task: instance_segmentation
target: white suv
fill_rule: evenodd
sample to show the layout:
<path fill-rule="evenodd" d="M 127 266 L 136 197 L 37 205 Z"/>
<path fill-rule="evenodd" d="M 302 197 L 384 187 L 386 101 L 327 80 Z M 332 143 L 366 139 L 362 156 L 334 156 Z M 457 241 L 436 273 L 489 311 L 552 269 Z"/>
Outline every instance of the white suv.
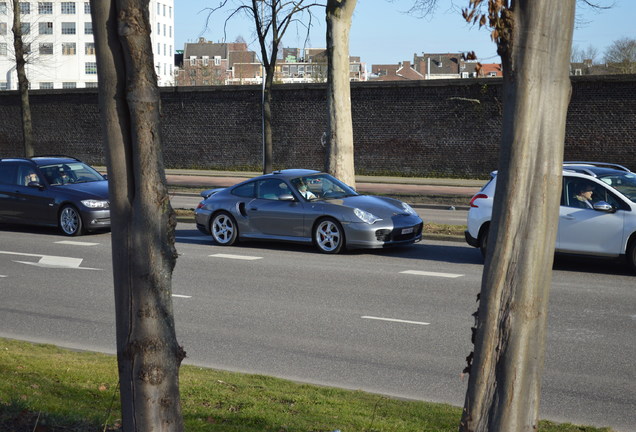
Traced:
<path fill-rule="evenodd" d="M 612 257 L 626 256 L 628 264 L 636 271 L 636 174 L 621 165 L 593 162 L 566 162 L 563 166 L 563 181 L 556 246 L 556 251 L 562 253 Z M 465 235 L 468 245 L 481 248 L 481 253 L 485 255 L 494 197 L 497 172 L 492 172 L 490 181 L 471 199 Z M 589 203 L 576 196 L 583 191 L 590 200 L 589 191 L 592 197 Z"/>

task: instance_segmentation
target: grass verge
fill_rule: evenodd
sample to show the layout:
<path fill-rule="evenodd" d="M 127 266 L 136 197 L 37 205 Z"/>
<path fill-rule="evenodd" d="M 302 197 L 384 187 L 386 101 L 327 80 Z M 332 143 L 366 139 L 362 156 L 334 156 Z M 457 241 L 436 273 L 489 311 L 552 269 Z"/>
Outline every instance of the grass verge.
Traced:
<path fill-rule="evenodd" d="M 180 383 L 182 410 L 186 430 L 190 432 L 217 431 L 266 432 L 316 431 L 371 431 L 435 432 L 456 431 L 461 414 L 461 408 L 443 404 L 398 400 L 368 393 L 302 384 L 264 376 L 225 372 L 185 365 L 181 368 Z M 104 354 L 72 351 L 49 345 L 34 344 L 0 338 L 0 431 L 56 431 L 75 432 L 118 431 L 120 427 L 120 413 L 116 357 Z M 539 432 L 611 432 L 611 429 L 559 424 L 542 421 L 539 428 Z"/>

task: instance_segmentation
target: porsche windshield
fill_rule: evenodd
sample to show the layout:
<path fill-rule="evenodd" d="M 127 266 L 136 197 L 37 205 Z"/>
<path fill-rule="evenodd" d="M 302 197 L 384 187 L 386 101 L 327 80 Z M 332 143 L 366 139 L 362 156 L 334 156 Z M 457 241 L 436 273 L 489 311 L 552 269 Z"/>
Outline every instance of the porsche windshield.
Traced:
<path fill-rule="evenodd" d="M 296 188 L 301 195 L 310 200 L 317 199 L 337 199 L 345 197 L 358 195 L 353 189 L 331 175 L 325 173 L 300 177 L 291 180 L 292 185 Z"/>

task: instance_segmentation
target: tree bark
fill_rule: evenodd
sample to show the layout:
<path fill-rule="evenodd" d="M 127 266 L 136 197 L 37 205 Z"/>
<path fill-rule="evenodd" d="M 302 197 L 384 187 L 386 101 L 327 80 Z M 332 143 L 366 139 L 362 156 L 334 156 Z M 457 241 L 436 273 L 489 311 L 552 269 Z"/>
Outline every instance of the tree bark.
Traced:
<path fill-rule="evenodd" d="M 25 56 L 21 25 L 19 0 L 12 0 L 13 12 L 13 21 L 12 30 L 14 37 L 14 46 L 16 65 L 16 70 L 18 81 L 18 88 L 20 96 L 21 106 L 21 114 L 23 138 L 23 150 L 25 158 L 34 156 L 32 119 L 29 98 L 29 83 L 26 71 L 26 60 Z"/>
<path fill-rule="evenodd" d="M 509 43 L 499 44 L 504 73 L 504 107 L 502 142 L 489 244 L 483 277 L 479 311 L 476 319 L 475 348 L 460 429 L 464 431 L 512 432 L 537 431 L 541 383 L 544 360 L 548 302 L 560 204 L 563 151 L 567 110 L 571 88 L 568 74 L 574 16 L 575 0 L 520 0 L 503 15 L 513 33 Z"/>
<path fill-rule="evenodd" d="M 177 255 L 174 246 L 175 215 L 170 205 L 165 176 L 160 138 L 160 100 L 152 58 L 148 6 L 149 0 L 91 0 L 91 6 L 98 67 L 100 110 L 108 169 L 111 209 L 112 252 L 116 314 L 117 350 L 123 431 L 183 431 L 178 382 L 178 371 L 185 353 L 176 341 L 171 294 L 171 278 Z"/>
<path fill-rule="evenodd" d="M 265 71 L 266 75 L 263 91 L 263 135 L 264 150 L 263 167 L 263 174 L 271 173 L 273 170 L 273 143 L 271 106 L 272 98 L 271 94 L 273 83 L 274 67 L 267 67 Z"/>
<path fill-rule="evenodd" d="M 351 109 L 350 84 L 349 37 L 352 17 L 356 4 L 356 0 L 328 0 L 326 9 L 328 69 L 328 94 L 327 98 L 328 110 L 327 150 L 326 171 L 354 188 L 355 186 L 354 147 Z"/>

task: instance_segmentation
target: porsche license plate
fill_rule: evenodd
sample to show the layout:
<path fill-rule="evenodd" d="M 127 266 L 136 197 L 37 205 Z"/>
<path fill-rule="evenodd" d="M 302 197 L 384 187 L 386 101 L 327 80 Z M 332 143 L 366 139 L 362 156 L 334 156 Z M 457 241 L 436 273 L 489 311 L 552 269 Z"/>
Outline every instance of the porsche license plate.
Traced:
<path fill-rule="evenodd" d="M 413 227 L 409 227 L 411 228 L 406 228 L 402 229 L 401 234 L 408 234 L 413 233 L 414 229 Z"/>

